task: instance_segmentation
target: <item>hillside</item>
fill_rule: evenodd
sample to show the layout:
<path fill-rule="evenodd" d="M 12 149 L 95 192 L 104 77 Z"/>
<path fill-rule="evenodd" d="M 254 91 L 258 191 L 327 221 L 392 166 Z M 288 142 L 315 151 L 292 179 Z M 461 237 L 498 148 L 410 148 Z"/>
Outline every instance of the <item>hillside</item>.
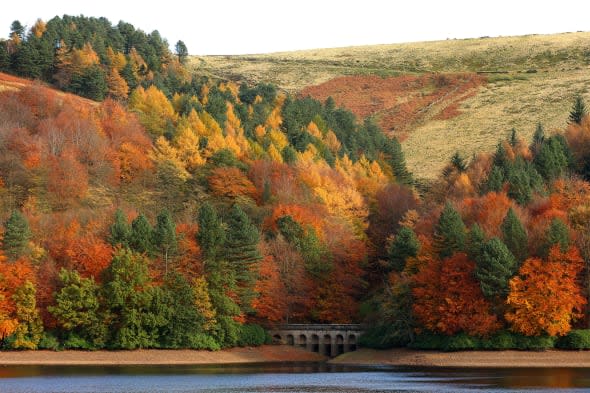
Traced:
<path fill-rule="evenodd" d="M 418 78 L 431 73 L 478 73 L 488 79 L 469 97 L 464 97 L 457 106 L 456 116 L 439 116 L 444 109 L 457 103 L 456 96 L 452 95 L 426 110 L 417 106 L 419 114 L 401 136 L 409 168 L 420 178 L 433 179 L 456 150 L 468 158 L 475 152 L 487 151 L 494 148 L 499 138 L 504 138 L 513 127 L 526 139 L 530 139 L 538 122 L 542 122 L 548 131 L 562 129 L 566 124 L 567 111 L 576 93 L 589 99 L 590 32 L 564 33 L 565 34 L 472 39 L 313 50 L 259 55 L 194 57 L 191 63 L 197 72 L 226 79 L 271 82 L 291 92 L 308 92 L 319 98 L 332 94 L 337 104 L 346 105 L 350 103 L 338 97 L 338 83 L 333 79 L 346 76 L 345 81 L 356 80 L 357 94 L 370 97 L 375 106 L 371 114 L 387 111 L 388 100 L 383 100 L 380 91 L 396 82 L 385 78 L 411 75 Z M 395 117 L 380 119 L 384 129 L 388 131 L 395 127 Z M 399 93 L 402 102 L 415 95 L 418 89 Z M 316 95 L 310 86 L 323 92 Z"/>

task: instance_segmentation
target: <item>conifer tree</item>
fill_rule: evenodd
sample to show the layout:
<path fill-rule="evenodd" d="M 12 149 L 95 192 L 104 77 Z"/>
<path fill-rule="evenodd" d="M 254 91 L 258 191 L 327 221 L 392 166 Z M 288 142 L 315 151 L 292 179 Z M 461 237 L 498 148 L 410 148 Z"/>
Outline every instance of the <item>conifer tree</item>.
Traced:
<path fill-rule="evenodd" d="M 544 129 L 542 123 L 538 122 L 534 133 L 531 145 L 531 150 L 535 156 L 538 152 L 539 152 L 545 140 Z"/>
<path fill-rule="evenodd" d="M 460 152 L 455 152 L 451 159 L 451 165 L 460 173 L 464 173 L 467 168 L 467 164 L 465 163 L 465 159 L 458 153 Z"/>
<path fill-rule="evenodd" d="M 177 249 L 176 226 L 170 214 L 166 209 L 157 216 L 156 223 L 153 233 L 153 244 L 161 251 L 165 264 L 165 273 L 168 274 L 168 264 L 169 256 Z"/>
<path fill-rule="evenodd" d="M 4 232 L 2 242 L 2 248 L 6 256 L 13 261 L 17 259 L 25 253 L 27 248 L 28 243 L 31 237 L 31 232 L 26 218 L 18 210 L 14 210 L 11 215 L 4 224 Z"/>
<path fill-rule="evenodd" d="M 552 246 L 556 245 L 560 245 L 561 252 L 565 252 L 569 246 L 570 241 L 569 230 L 566 224 L 562 220 L 558 218 L 554 218 L 551 222 L 547 231 L 545 243 L 542 252 L 542 256 L 547 256 Z"/>
<path fill-rule="evenodd" d="M 413 230 L 407 227 L 401 227 L 388 248 L 389 266 L 393 271 L 401 272 L 404 270 L 406 263 L 407 257 L 416 257 L 420 248 L 419 240 Z"/>
<path fill-rule="evenodd" d="M 587 109 L 584 100 L 580 94 L 575 97 L 574 104 L 569 115 L 568 122 L 571 124 L 575 123 L 576 124 L 581 124 L 582 120 L 587 114 Z"/>
<path fill-rule="evenodd" d="M 467 236 L 465 249 L 468 256 L 471 260 L 475 260 L 481 254 L 483 247 L 486 243 L 485 234 L 479 225 L 476 223 L 472 225 Z"/>
<path fill-rule="evenodd" d="M 407 185 L 411 185 L 413 182 L 412 175 L 408 170 L 406 164 L 404 155 L 401 146 L 400 142 L 395 138 L 391 138 L 388 145 L 389 147 L 388 152 L 390 155 L 389 162 L 392 168 L 397 181 L 399 183 Z"/>
<path fill-rule="evenodd" d="M 151 226 L 146 217 L 141 213 L 139 216 L 134 219 L 131 226 L 131 230 L 129 244 L 131 248 L 135 251 L 139 253 L 143 253 L 150 255 L 153 250 L 153 230 Z"/>
<path fill-rule="evenodd" d="M 501 227 L 503 239 L 505 244 L 510 251 L 519 262 L 523 262 L 528 256 L 528 238 L 525 229 L 512 208 L 510 208 L 502 223 Z"/>
<path fill-rule="evenodd" d="M 210 260 L 216 260 L 220 254 L 221 249 L 225 242 L 225 232 L 215 210 L 212 205 L 208 203 L 204 203 L 200 208 L 198 214 L 199 231 L 197 234 L 197 240 L 200 246 L 205 259 Z"/>
<path fill-rule="evenodd" d="M 510 278 L 515 274 L 518 268 L 517 261 L 502 241 L 497 238 L 492 238 L 483 246 L 480 255 L 476 259 L 476 265 L 475 274 L 479 281 L 484 296 L 490 299 L 497 299 L 501 303 L 508 293 L 509 283 Z"/>
<path fill-rule="evenodd" d="M 434 234 L 434 242 L 435 248 L 441 258 L 445 258 L 449 257 L 455 252 L 463 250 L 465 243 L 466 229 L 461 217 L 451 204 L 450 202 L 447 202 L 443 210 L 435 227 Z"/>
<path fill-rule="evenodd" d="M 111 245 L 115 246 L 120 245 L 123 247 L 129 246 L 129 244 L 131 233 L 131 229 L 123 212 L 120 208 L 115 213 L 115 218 L 114 223 L 110 226 L 109 231 L 109 241 Z"/>
<path fill-rule="evenodd" d="M 498 166 L 494 165 L 491 170 L 482 188 L 484 193 L 491 192 L 497 192 L 501 191 L 504 183 L 504 171 Z"/>

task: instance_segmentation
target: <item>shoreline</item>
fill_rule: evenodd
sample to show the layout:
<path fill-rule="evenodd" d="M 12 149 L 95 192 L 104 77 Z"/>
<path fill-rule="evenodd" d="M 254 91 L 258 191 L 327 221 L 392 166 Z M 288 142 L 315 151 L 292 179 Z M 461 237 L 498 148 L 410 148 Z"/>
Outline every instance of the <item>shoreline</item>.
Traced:
<path fill-rule="evenodd" d="M 289 363 L 302 362 L 326 362 L 327 357 L 298 348 L 289 346 L 264 345 L 259 347 L 239 347 L 217 351 L 175 349 L 147 349 L 112 351 L 83 351 L 73 350 L 55 351 L 43 350 L 21 351 L 0 351 L 0 366 L 15 366 L 19 365 L 42 366 L 107 366 L 184 365 L 206 365 L 211 366 L 218 365 L 270 363 L 285 362 Z"/>
<path fill-rule="evenodd" d="M 422 350 L 414 350 L 401 348 L 386 350 L 378 350 L 362 348 L 354 352 L 346 353 L 328 361 L 328 364 L 356 366 L 377 366 L 451 368 L 586 368 L 590 368 L 590 351 L 568 351 L 564 350 L 526 351 L 507 350 L 501 351 L 475 351 L 445 352 Z"/>

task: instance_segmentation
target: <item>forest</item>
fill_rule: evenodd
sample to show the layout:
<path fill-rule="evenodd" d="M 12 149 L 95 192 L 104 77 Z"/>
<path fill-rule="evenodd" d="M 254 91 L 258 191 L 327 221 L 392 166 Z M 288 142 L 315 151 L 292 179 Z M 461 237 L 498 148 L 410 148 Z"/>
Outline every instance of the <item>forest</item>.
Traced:
<path fill-rule="evenodd" d="M 590 248 L 590 122 L 583 99 L 575 98 L 567 128 L 551 135 L 538 123 L 533 141 L 523 141 L 515 130 L 498 142 L 497 151 L 466 158 L 455 154 L 437 180 L 428 184 L 418 183 L 407 170 L 400 142 L 385 135 L 374 118 L 361 120 L 329 98 L 322 102 L 309 97 L 290 95 L 270 84 L 249 85 L 195 75 L 184 65 L 188 48 L 179 40 L 174 55 L 157 31 L 147 34 L 122 21 L 114 27 L 107 19 L 66 16 L 38 22 L 27 31 L 17 20 L 11 26 L 11 37 L 0 44 L 0 94 L 0 206 L 1 234 L 0 275 L 0 347 L 14 349 L 86 349 L 183 348 L 209 349 L 262 344 L 268 339 L 263 328 L 285 322 L 366 323 L 369 328 L 362 344 L 375 347 L 406 346 L 447 349 L 484 348 L 590 347 L 588 296 Z"/>

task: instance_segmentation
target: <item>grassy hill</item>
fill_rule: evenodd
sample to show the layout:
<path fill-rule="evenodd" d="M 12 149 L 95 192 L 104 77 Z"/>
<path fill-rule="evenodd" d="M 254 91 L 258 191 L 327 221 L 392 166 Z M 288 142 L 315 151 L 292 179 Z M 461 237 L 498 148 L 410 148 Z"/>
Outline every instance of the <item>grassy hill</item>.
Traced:
<path fill-rule="evenodd" d="M 326 94 L 337 96 L 338 90 L 330 91 L 325 83 L 344 76 L 357 78 L 371 76 L 381 76 L 364 80 L 356 93 L 369 97 L 374 109 L 361 115 L 376 115 L 385 130 L 395 133 L 395 110 L 391 114 L 391 100 L 383 100 L 384 86 L 395 85 L 389 78 L 411 75 L 417 78 L 430 73 L 476 73 L 487 78 L 487 82 L 476 86 L 458 99 L 456 94 L 436 94 L 437 85 L 422 84 L 418 88 L 395 91 L 397 106 L 419 95 L 430 95 L 438 97 L 433 101 L 420 101 L 424 106 L 415 108 L 414 116 L 403 129 L 402 139 L 409 167 L 419 178 L 434 178 L 453 153 L 457 151 L 468 157 L 474 153 L 493 149 L 499 139 L 505 137 L 514 126 L 523 138 L 531 138 L 537 122 L 541 121 L 549 132 L 565 127 L 568 112 L 574 96 L 580 93 L 590 102 L 590 32 L 564 33 L 565 34 L 472 39 L 313 50 L 257 55 L 192 57 L 192 66 L 201 73 L 223 79 L 272 82 L 289 91 L 300 92 L 311 86 L 321 85 L 319 98 Z M 345 99 L 336 99 L 337 104 L 346 105 Z M 454 115 L 445 116 L 445 109 Z M 379 112 L 389 111 L 389 117 Z M 331 82 L 335 86 L 343 85 Z"/>

